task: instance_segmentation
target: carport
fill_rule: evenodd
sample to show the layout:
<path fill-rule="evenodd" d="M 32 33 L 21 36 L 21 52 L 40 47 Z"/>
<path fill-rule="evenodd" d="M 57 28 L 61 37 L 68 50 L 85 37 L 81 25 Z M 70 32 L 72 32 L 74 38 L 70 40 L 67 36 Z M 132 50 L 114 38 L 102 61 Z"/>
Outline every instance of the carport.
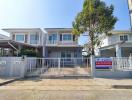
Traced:
<path fill-rule="evenodd" d="M 118 43 L 106 46 L 99 48 L 100 52 L 100 56 L 103 57 L 129 57 L 132 53 L 132 44 L 128 42 L 120 42 Z"/>
<path fill-rule="evenodd" d="M 39 51 L 42 51 L 42 46 L 34 46 L 29 44 L 18 42 L 11 40 L 0 40 L 0 52 L 2 56 L 14 56 L 16 53 L 17 57 L 19 53 L 22 48 L 28 49 L 32 49 L 37 51 L 35 52 Z"/>

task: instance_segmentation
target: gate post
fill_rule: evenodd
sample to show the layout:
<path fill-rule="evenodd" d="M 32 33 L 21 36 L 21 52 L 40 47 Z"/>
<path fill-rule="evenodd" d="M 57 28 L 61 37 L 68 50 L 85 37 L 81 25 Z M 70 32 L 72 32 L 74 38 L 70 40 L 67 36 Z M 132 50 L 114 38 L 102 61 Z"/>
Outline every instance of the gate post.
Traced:
<path fill-rule="evenodd" d="M 60 60 L 62 59 L 58 58 L 58 65 L 59 75 L 60 73 Z"/>
<path fill-rule="evenodd" d="M 22 56 L 21 60 L 22 64 L 22 65 L 21 69 L 22 67 L 20 77 L 23 78 L 25 77 L 26 71 L 27 59 L 27 57 L 26 56 Z"/>
<path fill-rule="evenodd" d="M 130 67 L 129 65 L 130 70 L 132 67 L 132 55 L 130 54 L 129 61 L 130 65 L 129 63 Z"/>
<path fill-rule="evenodd" d="M 115 60 L 114 57 L 111 57 L 112 61 L 112 71 L 114 72 L 116 68 L 115 67 L 115 62 L 114 64 Z"/>
<path fill-rule="evenodd" d="M 60 69 L 60 58 L 58 58 L 58 69 Z"/>
<path fill-rule="evenodd" d="M 95 76 L 95 56 L 93 55 L 92 54 L 90 58 L 91 66 L 91 75 L 93 79 Z"/>

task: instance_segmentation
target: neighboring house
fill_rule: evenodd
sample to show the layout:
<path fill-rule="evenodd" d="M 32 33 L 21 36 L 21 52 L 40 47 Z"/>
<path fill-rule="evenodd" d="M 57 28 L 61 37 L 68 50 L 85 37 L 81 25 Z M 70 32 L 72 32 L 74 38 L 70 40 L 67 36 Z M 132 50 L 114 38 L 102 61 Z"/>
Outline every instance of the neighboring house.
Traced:
<path fill-rule="evenodd" d="M 71 58 L 82 57 L 82 46 L 78 45 L 78 40 L 76 36 L 71 33 L 72 29 L 70 28 L 45 28 L 46 33 L 47 31 L 46 46 L 46 57 L 52 57 L 57 58 L 55 57 L 63 58 Z M 69 60 L 71 59 L 67 59 Z"/>
<path fill-rule="evenodd" d="M 42 38 L 43 40 L 43 33 L 40 28 L 10 28 L 8 29 L 2 29 L 5 31 L 9 33 L 10 33 L 10 38 L 15 41 L 28 44 L 36 46 L 41 45 L 42 47 L 43 43 L 42 40 L 43 42 Z"/>
<path fill-rule="evenodd" d="M 12 41 L 11 43 L 15 45 L 17 44 L 18 44 L 18 46 L 17 46 L 19 50 L 22 48 L 25 48 L 25 46 L 30 47 L 35 47 L 39 52 L 42 56 L 42 57 L 57 58 L 67 58 L 82 57 L 82 46 L 78 45 L 77 37 L 71 33 L 72 29 L 70 28 L 47 28 L 45 29 L 46 33 L 45 33 L 39 28 L 12 28 L 8 29 L 2 29 L 5 31 L 9 33 Z M 19 45 L 20 43 L 22 45 Z M 15 40 L 15 44 L 14 42 Z"/>
<path fill-rule="evenodd" d="M 111 33 L 113 34 L 110 36 L 104 36 L 104 38 L 102 38 L 102 44 L 100 48 L 96 49 L 97 52 L 98 50 L 98 55 L 104 57 L 129 57 L 132 52 L 132 32 L 130 31 L 112 31 Z"/>

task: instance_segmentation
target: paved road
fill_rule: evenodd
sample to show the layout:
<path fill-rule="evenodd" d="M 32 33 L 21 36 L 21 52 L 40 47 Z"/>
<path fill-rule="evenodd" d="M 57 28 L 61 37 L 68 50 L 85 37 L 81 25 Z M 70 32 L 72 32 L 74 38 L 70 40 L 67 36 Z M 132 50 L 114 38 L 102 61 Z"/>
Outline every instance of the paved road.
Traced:
<path fill-rule="evenodd" d="M 107 79 L 66 79 L 25 79 L 27 80 L 22 80 L 16 81 L 12 83 L 2 86 L 0 86 L 0 100 L 132 100 L 132 89 L 115 89 L 110 86 L 112 85 L 118 85 L 116 84 L 123 85 L 132 85 L 132 80 L 130 79 L 121 80 Z"/>
<path fill-rule="evenodd" d="M 0 100 L 132 100 L 132 90 L 97 90 L 91 91 L 93 90 L 85 91 L 44 91 L 28 90 L 0 90 Z"/>

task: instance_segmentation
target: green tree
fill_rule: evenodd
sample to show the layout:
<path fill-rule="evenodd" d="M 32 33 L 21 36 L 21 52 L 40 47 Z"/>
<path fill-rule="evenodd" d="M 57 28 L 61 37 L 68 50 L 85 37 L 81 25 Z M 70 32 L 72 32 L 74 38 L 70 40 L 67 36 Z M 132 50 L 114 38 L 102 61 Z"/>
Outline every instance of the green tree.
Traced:
<path fill-rule="evenodd" d="M 89 37 L 91 44 L 91 51 L 93 56 L 94 54 L 94 52 L 95 46 L 99 46 L 101 43 L 101 42 L 100 38 L 99 38 L 101 34 L 110 35 L 111 35 L 110 31 L 115 28 L 114 27 L 114 26 L 117 21 L 117 18 L 113 15 L 114 7 L 113 5 L 107 6 L 105 3 L 105 2 L 98 0 L 85 0 L 84 2 L 82 11 L 78 13 L 74 21 L 73 22 L 73 28 L 72 33 L 76 35 L 79 35 L 83 33 L 87 33 Z"/>

